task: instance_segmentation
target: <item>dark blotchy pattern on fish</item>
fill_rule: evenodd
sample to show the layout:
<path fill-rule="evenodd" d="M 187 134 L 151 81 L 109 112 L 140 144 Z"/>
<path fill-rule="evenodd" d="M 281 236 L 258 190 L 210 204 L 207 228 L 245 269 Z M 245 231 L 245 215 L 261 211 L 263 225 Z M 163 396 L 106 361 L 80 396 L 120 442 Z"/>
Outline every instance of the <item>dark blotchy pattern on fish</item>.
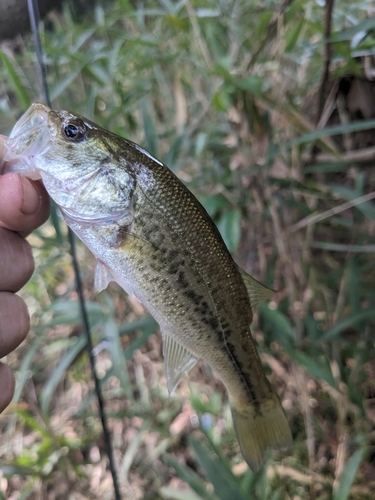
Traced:
<path fill-rule="evenodd" d="M 271 389 L 262 369 L 249 332 L 249 326 L 252 321 L 252 314 L 246 289 L 237 267 L 227 250 L 217 229 L 203 208 L 179 180 L 168 170 L 144 156 L 141 167 L 149 170 L 149 177 L 157 178 L 159 182 L 153 187 L 151 180 L 147 181 L 147 176 L 142 176 L 143 181 L 137 180 L 137 190 L 138 198 L 134 221 L 131 228 L 131 233 L 147 241 L 158 249 L 158 266 L 155 270 L 160 273 L 173 269 L 178 278 L 175 282 L 175 286 L 182 294 L 185 301 L 184 315 L 191 313 L 190 323 L 197 323 L 197 314 L 202 323 L 209 326 L 211 331 L 206 330 L 188 346 L 186 340 L 184 344 L 199 356 L 200 347 L 196 342 L 203 336 L 215 335 L 215 347 L 228 351 L 241 377 L 244 381 L 243 388 L 252 402 L 258 403 L 268 396 Z M 210 307 L 203 295 L 196 292 L 191 282 L 190 286 L 184 274 L 184 266 L 194 269 L 196 274 L 205 285 L 206 296 L 208 291 L 211 302 Z M 137 177 L 137 170 L 133 173 Z"/>

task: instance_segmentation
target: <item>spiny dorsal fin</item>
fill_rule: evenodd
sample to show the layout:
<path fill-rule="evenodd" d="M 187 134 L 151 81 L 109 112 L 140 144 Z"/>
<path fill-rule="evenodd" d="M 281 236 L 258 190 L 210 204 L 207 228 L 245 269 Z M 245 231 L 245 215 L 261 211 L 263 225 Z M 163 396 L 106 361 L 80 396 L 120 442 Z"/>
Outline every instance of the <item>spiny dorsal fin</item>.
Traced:
<path fill-rule="evenodd" d="M 264 301 L 271 298 L 274 293 L 274 290 L 268 288 L 259 282 L 254 278 L 245 272 L 242 268 L 238 267 L 239 270 L 242 277 L 248 293 L 252 310 L 253 311 Z"/>
<path fill-rule="evenodd" d="M 170 395 L 181 380 L 195 364 L 197 360 L 192 353 L 176 341 L 169 335 L 163 333 L 163 351 L 168 391 Z"/>

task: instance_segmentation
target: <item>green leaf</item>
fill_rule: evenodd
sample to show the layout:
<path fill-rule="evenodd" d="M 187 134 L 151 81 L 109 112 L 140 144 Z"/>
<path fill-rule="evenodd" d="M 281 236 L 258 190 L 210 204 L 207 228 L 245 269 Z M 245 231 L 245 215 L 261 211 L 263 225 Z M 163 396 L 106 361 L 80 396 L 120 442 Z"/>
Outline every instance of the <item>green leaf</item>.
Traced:
<path fill-rule="evenodd" d="M 343 331 L 348 328 L 356 325 L 361 322 L 365 320 L 372 320 L 375 316 L 375 309 L 370 309 L 372 310 L 367 310 L 351 315 L 335 325 L 330 329 L 323 334 L 320 338 L 320 342 L 326 342 L 336 340 Z"/>
<path fill-rule="evenodd" d="M 216 493 L 220 499 L 224 500 L 228 499 L 235 500 L 246 500 L 249 498 L 241 491 L 239 481 L 233 474 L 228 463 L 218 456 L 213 449 L 211 451 L 192 436 L 189 436 L 189 443 L 196 455 L 199 464 L 207 477 L 213 485 Z"/>
<path fill-rule="evenodd" d="M 33 373 L 33 364 L 34 358 L 41 346 L 44 341 L 44 336 L 37 336 L 33 342 L 28 348 L 28 350 L 23 359 L 18 373 L 17 382 L 14 395 L 13 401 L 18 402 L 21 397 L 22 392 L 26 385 L 30 377 L 30 374 Z"/>
<path fill-rule="evenodd" d="M 285 52 L 287 53 L 292 51 L 295 47 L 299 38 L 302 28 L 305 24 L 306 22 L 306 18 L 302 18 L 294 30 L 289 33 L 287 32 L 286 31 L 287 41 L 285 48 Z"/>
<path fill-rule="evenodd" d="M 62 324 L 81 324 L 81 319 L 80 306 L 78 301 L 60 300 L 56 300 L 51 306 L 49 310 L 55 315 L 52 320 L 48 322 L 45 326 L 54 326 Z M 96 302 L 86 301 L 86 308 L 91 327 L 94 327 L 103 322 L 110 312 L 104 307 Z"/>
<path fill-rule="evenodd" d="M 179 477 L 184 481 L 200 496 L 202 500 L 219 500 L 220 497 L 218 497 L 214 494 L 208 491 L 206 485 L 202 479 L 190 468 L 183 464 L 179 462 L 173 457 L 170 455 L 165 455 L 164 460 L 167 464 L 175 469 Z"/>
<path fill-rule="evenodd" d="M 190 399 L 192 406 L 197 412 L 201 414 L 208 413 L 212 415 L 218 416 L 222 410 L 222 395 L 218 392 L 214 392 L 209 399 L 202 398 L 202 393 L 200 387 L 195 385 L 196 384 L 191 384 L 190 389 Z"/>
<path fill-rule="evenodd" d="M 334 388 L 336 385 L 328 360 L 324 359 L 320 360 L 316 358 L 313 358 L 306 354 L 301 351 L 294 351 L 288 352 L 294 360 L 296 362 L 305 368 L 313 377 L 323 379 Z"/>
<path fill-rule="evenodd" d="M 171 170 L 176 171 L 176 165 L 183 146 L 184 140 L 184 136 L 180 134 L 174 141 L 171 145 L 167 154 L 165 158 L 165 163 Z"/>
<path fill-rule="evenodd" d="M 118 327 L 113 318 L 109 317 L 105 323 L 104 328 L 105 337 L 108 342 L 108 348 L 111 358 L 115 374 L 119 380 L 122 388 L 127 398 L 131 401 L 133 400 L 133 390 L 128 371 L 125 355 L 122 346 Z"/>
<path fill-rule="evenodd" d="M 375 26 L 375 17 L 368 18 L 361 22 L 357 22 L 354 26 L 346 30 L 340 30 L 339 32 L 333 33 L 331 39 L 328 41 L 336 42 L 340 41 L 351 40 L 357 33 L 362 31 L 367 32 L 372 31 Z"/>
<path fill-rule="evenodd" d="M 358 468 L 363 458 L 365 452 L 365 448 L 360 448 L 352 455 L 344 469 L 340 477 L 339 485 L 333 495 L 333 500 L 347 500 L 349 497 L 351 487 L 353 483 L 358 470 Z"/>
<path fill-rule="evenodd" d="M 46 415 L 48 411 L 51 400 L 55 393 L 57 387 L 62 378 L 70 366 L 77 356 L 86 345 L 86 339 L 84 335 L 82 335 L 77 339 L 76 339 L 74 344 L 69 348 L 67 350 L 46 383 L 41 393 L 40 399 L 41 409 L 42 413 Z"/>
<path fill-rule="evenodd" d="M 199 200 L 210 216 L 213 217 L 218 213 L 228 207 L 229 202 L 224 195 L 220 194 L 207 196 Z"/>
<path fill-rule="evenodd" d="M 143 331 L 136 339 L 131 342 L 124 352 L 125 359 L 131 359 L 133 355 L 136 350 L 141 348 L 147 341 L 151 335 L 157 331 L 159 327 L 156 321 L 154 320 L 145 327 Z"/>
<path fill-rule="evenodd" d="M 33 469 L 34 468 L 17 465 L 0 465 L 0 470 L 4 475 L 5 476 L 9 476 L 11 477 L 15 475 L 23 476 L 24 477 L 31 476 L 35 474 L 35 470 Z"/>
<path fill-rule="evenodd" d="M 265 323 L 265 324 L 272 333 L 272 337 L 287 349 L 290 350 L 296 339 L 294 328 L 287 317 L 277 309 L 271 309 L 268 304 L 264 303 L 259 306 L 258 310 L 261 318 Z"/>
<path fill-rule="evenodd" d="M 47 441 L 51 439 L 51 436 L 48 430 L 39 422 L 38 422 L 36 418 L 26 411 L 22 409 L 19 407 L 17 407 L 16 412 L 28 427 L 36 432 L 42 436 Z"/>
<path fill-rule="evenodd" d="M 153 327 L 157 328 L 157 324 L 153 317 L 149 315 L 147 315 L 142 318 L 129 323 L 126 323 L 118 327 L 121 336 L 130 334 L 131 333 L 137 330 L 141 330 L 146 329 Z"/>
<path fill-rule="evenodd" d="M 202 498 L 203 497 L 197 495 L 194 491 L 187 490 L 183 490 L 170 487 L 162 487 L 159 491 L 162 497 L 168 500 L 201 500 Z"/>
<path fill-rule="evenodd" d="M 310 247 L 324 250 L 334 252 L 342 252 L 349 253 L 347 252 L 360 253 L 375 253 L 375 244 L 369 245 L 356 245 L 335 243 L 322 241 L 313 241 L 310 243 Z"/>
<path fill-rule="evenodd" d="M 242 90 L 244 90 L 250 92 L 255 95 L 260 95 L 263 91 L 263 79 L 256 75 L 251 75 L 242 79 L 238 79 L 234 80 L 235 85 Z"/>
<path fill-rule="evenodd" d="M 145 137 L 145 146 L 146 150 L 152 154 L 152 155 L 157 156 L 157 136 L 154 125 L 151 115 L 150 110 L 151 105 L 149 101 L 144 97 L 141 102 L 141 109 L 143 125 Z"/>
<path fill-rule="evenodd" d="M 212 103 L 216 110 L 222 112 L 227 112 L 231 105 L 231 101 L 225 89 L 220 89 L 222 90 L 216 91 L 212 97 Z"/>
<path fill-rule="evenodd" d="M 0 51 L 0 59 L 5 67 L 6 73 L 17 96 L 22 106 L 22 108 L 26 109 L 30 107 L 31 102 L 27 93 L 16 70 L 11 61 L 6 54 L 2 51 Z"/>
<path fill-rule="evenodd" d="M 313 142 L 320 138 L 361 131 L 375 128 L 375 120 L 364 120 L 335 126 L 331 126 L 311 132 L 310 132 L 288 142 L 283 145 L 282 149 L 289 149 L 297 145 Z"/>
<path fill-rule="evenodd" d="M 240 210 L 236 209 L 226 213 L 221 217 L 217 224 L 217 226 L 222 236 L 227 247 L 230 252 L 235 252 L 239 244 L 241 231 L 240 226 L 241 218 L 241 214 Z"/>
<path fill-rule="evenodd" d="M 68 75 L 64 79 L 60 80 L 52 87 L 51 92 L 51 100 L 53 101 L 61 96 L 81 73 L 87 62 L 85 61 L 78 66 L 75 70 L 70 71 Z"/>

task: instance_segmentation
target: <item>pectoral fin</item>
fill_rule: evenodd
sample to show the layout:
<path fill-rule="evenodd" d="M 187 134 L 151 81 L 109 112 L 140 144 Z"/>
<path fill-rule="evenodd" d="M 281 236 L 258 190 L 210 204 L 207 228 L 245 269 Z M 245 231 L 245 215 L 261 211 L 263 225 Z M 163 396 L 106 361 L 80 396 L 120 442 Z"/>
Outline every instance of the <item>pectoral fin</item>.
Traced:
<path fill-rule="evenodd" d="M 271 298 L 274 293 L 274 290 L 270 289 L 263 285 L 254 278 L 245 272 L 242 268 L 238 267 L 239 270 L 242 277 L 248 293 L 250 300 L 251 307 L 253 311 L 264 301 Z"/>
<path fill-rule="evenodd" d="M 111 281 L 115 281 L 110 271 L 107 266 L 100 261 L 98 259 L 95 270 L 94 283 L 94 288 L 96 292 L 99 292 L 105 289 Z"/>
<path fill-rule="evenodd" d="M 181 380 L 190 370 L 195 364 L 197 360 L 192 353 L 172 338 L 170 335 L 163 333 L 163 352 L 164 358 L 168 392 L 171 394 Z"/>

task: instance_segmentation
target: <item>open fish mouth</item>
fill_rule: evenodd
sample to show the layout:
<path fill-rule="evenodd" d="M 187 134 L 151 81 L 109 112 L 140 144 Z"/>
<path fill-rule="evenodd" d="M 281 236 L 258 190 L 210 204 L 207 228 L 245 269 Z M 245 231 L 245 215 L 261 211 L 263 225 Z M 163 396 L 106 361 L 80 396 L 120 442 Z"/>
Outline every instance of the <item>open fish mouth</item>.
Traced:
<path fill-rule="evenodd" d="M 34 179 L 40 178 L 40 174 L 37 169 L 36 165 L 35 158 L 43 153 L 50 144 L 51 134 L 48 124 L 48 116 L 50 108 L 40 103 L 35 103 L 29 109 L 19 120 L 14 127 L 9 137 L 5 142 L 5 152 L 4 159 L 5 167 L 4 172 L 9 171 L 20 173 Z"/>

